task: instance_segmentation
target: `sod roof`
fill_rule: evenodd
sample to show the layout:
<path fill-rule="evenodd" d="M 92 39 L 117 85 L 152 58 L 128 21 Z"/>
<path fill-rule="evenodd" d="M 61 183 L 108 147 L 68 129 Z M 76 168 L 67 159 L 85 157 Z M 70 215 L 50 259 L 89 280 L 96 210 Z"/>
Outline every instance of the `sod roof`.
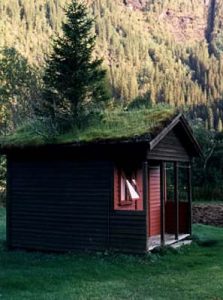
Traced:
<path fill-rule="evenodd" d="M 92 121 L 91 124 L 80 129 L 75 128 L 69 132 L 62 135 L 59 135 L 48 138 L 44 135 L 38 133 L 34 126 L 25 126 L 17 130 L 14 134 L 2 137 L 0 137 L 0 146 L 3 148 L 8 148 L 45 145 L 54 144 L 73 144 L 109 142 L 128 142 L 130 141 L 135 142 L 150 141 L 169 124 L 177 115 L 176 110 L 172 108 L 160 107 L 155 108 L 126 111 L 121 110 L 109 111 L 104 112 L 100 119 Z"/>

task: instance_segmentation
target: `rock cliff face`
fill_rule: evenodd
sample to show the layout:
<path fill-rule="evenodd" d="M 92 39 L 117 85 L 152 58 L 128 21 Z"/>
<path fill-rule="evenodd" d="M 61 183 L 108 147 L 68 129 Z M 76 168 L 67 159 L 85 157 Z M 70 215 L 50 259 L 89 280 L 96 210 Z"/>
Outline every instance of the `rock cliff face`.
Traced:
<path fill-rule="evenodd" d="M 167 31 L 174 36 L 175 41 L 179 42 L 192 41 L 200 41 L 204 40 L 206 36 L 207 24 L 209 10 L 210 0 L 198 0 L 200 7 L 199 11 L 185 11 L 178 7 L 173 8 L 171 5 L 163 10 L 161 14 L 160 14 L 158 18 L 158 22 L 164 23 Z M 122 0 L 123 4 L 130 9 L 139 11 L 141 10 L 145 10 L 148 5 L 149 7 L 150 0 Z"/>
<path fill-rule="evenodd" d="M 148 1 L 146 0 L 123 0 L 124 4 L 130 8 L 134 9 L 135 10 L 141 10 L 145 8 Z"/>
<path fill-rule="evenodd" d="M 180 10 L 169 9 L 165 11 L 161 14 L 159 19 L 166 24 L 166 29 L 171 33 L 172 33 L 176 41 L 180 42 L 191 41 L 201 41 L 205 39 L 205 35 L 207 27 L 208 8 L 205 4 L 201 10 L 197 12 L 191 12 L 188 14 Z"/>

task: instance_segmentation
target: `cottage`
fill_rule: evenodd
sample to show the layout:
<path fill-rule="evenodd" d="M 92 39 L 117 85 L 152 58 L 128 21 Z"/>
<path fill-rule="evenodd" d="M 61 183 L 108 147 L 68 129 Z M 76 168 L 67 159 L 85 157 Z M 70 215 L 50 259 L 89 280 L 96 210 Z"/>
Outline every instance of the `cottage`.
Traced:
<path fill-rule="evenodd" d="M 48 251 L 103 250 L 110 249 L 116 251 L 134 253 L 144 253 L 157 246 L 161 246 L 178 241 L 191 234 L 191 166 L 192 158 L 200 155 L 201 151 L 186 120 L 183 115 L 175 115 L 161 121 L 143 134 L 125 138 L 110 138 L 87 141 L 75 141 L 67 143 L 34 146 L 30 145 L 22 147 L 17 146 L 11 147 L 2 146 L 2 151 L 7 157 L 7 244 L 10 249 L 24 249 Z M 179 187 L 179 170 L 183 163 L 186 174 L 186 180 L 184 186 L 187 197 L 186 201 L 180 198 Z M 168 199 L 167 161 L 172 170 L 173 180 L 172 184 L 173 196 Z"/>

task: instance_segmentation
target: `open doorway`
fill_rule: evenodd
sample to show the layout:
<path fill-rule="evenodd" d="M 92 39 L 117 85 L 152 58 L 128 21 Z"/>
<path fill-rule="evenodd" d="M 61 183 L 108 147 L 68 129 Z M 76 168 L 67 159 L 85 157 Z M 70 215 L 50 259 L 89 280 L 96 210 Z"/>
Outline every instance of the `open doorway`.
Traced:
<path fill-rule="evenodd" d="M 149 177 L 148 224 L 149 250 L 162 245 L 169 245 L 178 242 L 178 241 L 186 238 L 190 233 L 190 225 L 191 221 L 190 208 L 190 189 L 189 176 L 190 164 L 186 163 L 170 162 L 162 162 L 160 163 L 149 165 Z"/>
<path fill-rule="evenodd" d="M 184 235 L 189 233 L 189 218 L 188 220 L 189 213 L 188 192 L 189 194 L 188 187 L 188 164 L 184 163 L 166 163 L 166 188 L 165 211 L 165 231 L 167 234 L 171 234 L 175 235 L 175 240 L 179 239 L 182 234 Z"/>

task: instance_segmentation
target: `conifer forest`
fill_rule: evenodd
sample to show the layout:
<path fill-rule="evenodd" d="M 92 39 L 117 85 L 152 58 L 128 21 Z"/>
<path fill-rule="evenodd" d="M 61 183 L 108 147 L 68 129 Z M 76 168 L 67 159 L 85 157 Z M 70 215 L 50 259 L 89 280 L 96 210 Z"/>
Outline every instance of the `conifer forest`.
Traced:
<path fill-rule="evenodd" d="M 201 185 L 206 179 L 210 183 L 214 196 L 208 192 L 209 197 L 220 198 L 222 190 L 217 188 L 223 179 L 223 171 L 218 167 L 223 165 L 223 139 L 222 135 L 223 127 L 223 0 L 90 0 L 86 0 L 86 4 L 90 15 L 94 18 L 93 32 L 96 36 L 96 44 L 94 52 L 95 59 L 102 59 L 103 68 L 107 71 L 107 83 L 111 91 L 112 106 L 120 105 L 126 108 L 142 103 L 146 106 L 150 105 L 165 104 L 183 109 L 192 123 L 199 139 L 203 141 L 205 162 L 198 162 L 196 166 L 198 171 L 196 181 Z M 42 74 L 45 67 L 46 57 L 52 53 L 52 38 L 61 35 L 61 25 L 65 17 L 64 8 L 70 0 L 0 0 L 0 127 L 1 133 L 12 132 L 23 123 L 25 116 L 32 118 L 32 111 L 40 96 L 39 92 L 42 86 Z"/>
<path fill-rule="evenodd" d="M 95 26 L 95 31 L 97 35 L 97 45 L 95 55 L 104 59 L 104 64 L 107 68 L 114 98 L 121 102 L 127 104 L 139 96 L 143 96 L 148 102 L 155 103 L 164 102 L 175 105 L 186 105 L 192 107 L 195 116 L 201 117 L 205 120 L 207 128 L 222 129 L 223 114 L 222 110 L 223 74 L 223 3 L 219 0 L 178 0 L 148 1 L 98 0 L 92 1 L 88 1 L 90 11 L 94 16 L 96 21 Z M 44 56 L 51 51 L 50 37 L 56 32 L 60 33 L 61 23 L 64 17 L 63 8 L 66 3 L 66 0 L 36 0 L 32 1 L 24 0 L 3 0 L 0 4 L 0 47 L 14 47 L 31 65 L 41 69 L 44 61 Z"/>

